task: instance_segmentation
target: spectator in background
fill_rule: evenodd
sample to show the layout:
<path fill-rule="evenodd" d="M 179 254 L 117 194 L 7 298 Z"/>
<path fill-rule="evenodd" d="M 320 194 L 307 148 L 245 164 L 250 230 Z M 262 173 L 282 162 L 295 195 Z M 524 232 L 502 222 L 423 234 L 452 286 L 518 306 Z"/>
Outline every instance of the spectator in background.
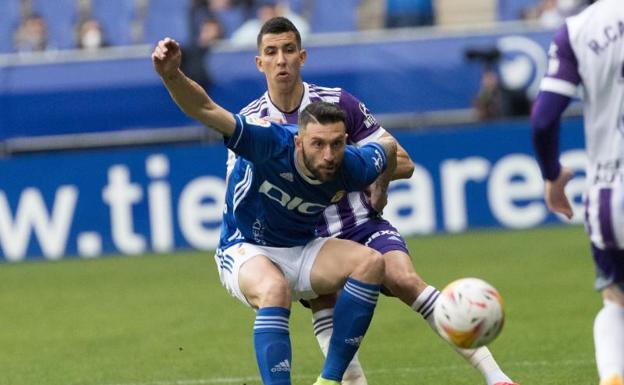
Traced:
<path fill-rule="evenodd" d="M 49 48 L 48 30 L 47 23 L 43 17 L 37 14 L 31 14 L 22 21 L 15 34 L 14 39 L 14 43 L 15 51 L 20 52 L 39 52 L 44 51 Z"/>
<path fill-rule="evenodd" d="M 98 20 L 92 19 L 87 19 L 80 24 L 78 28 L 77 41 L 77 47 L 81 49 L 91 50 L 95 50 L 103 47 L 108 46 L 108 44 L 104 37 L 104 34 L 101 25 Z"/>
<path fill-rule="evenodd" d="M 530 113 L 531 103 L 527 94 L 527 87 L 522 78 L 523 71 L 519 71 L 517 66 L 510 65 L 502 56 L 501 52 L 495 46 L 485 48 L 468 48 L 464 53 L 466 59 L 480 63 L 483 68 L 479 90 L 474 100 L 474 106 L 477 111 L 479 119 L 483 120 L 494 119 L 502 117 L 526 116 Z M 519 75 L 520 79 L 513 78 Z"/>
<path fill-rule="evenodd" d="M 205 64 L 207 55 L 209 55 L 211 49 L 214 44 L 223 38 L 223 29 L 217 19 L 208 13 L 204 15 L 204 19 L 193 21 L 198 23 L 192 30 L 192 40 L 189 46 L 185 48 L 185 53 L 182 57 L 181 68 L 186 74 L 205 89 L 209 89 L 212 83 L 211 76 Z"/>
<path fill-rule="evenodd" d="M 485 69 L 482 74 L 480 88 L 474 100 L 474 106 L 477 111 L 479 120 L 486 120 L 499 118 L 503 115 L 502 106 L 502 92 L 498 77 L 495 71 L 491 69 Z"/>
<path fill-rule="evenodd" d="M 428 26 L 434 24 L 434 12 L 432 0 L 386 0 L 386 11 L 385 24 L 386 28 L 396 28 L 420 26 Z"/>
<path fill-rule="evenodd" d="M 201 26 L 207 18 L 215 18 L 221 26 L 222 34 L 222 38 L 229 38 L 235 29 L 241 26 L 248 17 L 249 12 L 247 9 L 248 5 L 242 5 L 232 0 L 192 0 L 190 9 L 191 31 L 191 36 L 198 36 Z"/>
<path fill-rule="evenodd" d="M 256 18 L 251 19 L 246 22 L 234 32 L 230 39 L 232 44 L 240 46 L 255 46 L 258 34 L 263 24 L 272 18 L 280 16 L 288 18 L 299 30 L 302 40 L 305 40 L 309 32 L 309 23 L 303 18 L 292 12 L 287 4 L 278 0 L 259 0 L 257 5 Z"/>

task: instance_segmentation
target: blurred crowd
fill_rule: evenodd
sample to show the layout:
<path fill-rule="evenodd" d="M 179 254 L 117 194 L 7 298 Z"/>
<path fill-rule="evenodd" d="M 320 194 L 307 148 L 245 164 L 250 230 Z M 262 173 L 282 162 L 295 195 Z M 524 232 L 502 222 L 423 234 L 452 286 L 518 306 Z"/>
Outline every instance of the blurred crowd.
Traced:
<path fill-rule="evenodd" d="M 310 33 L 339 32 L 384 28 L 397 28 L 435 25 L 436 21 L 436 0 L 186 0 L 1 0 L 0 8 L 0 36 L 13 36 L 0 44 L 0 53 L 42 51 L 48 49 L 94 49 L 111 45 L 153 44 L 164 34 L 171 35 L 187 46 L 208 47 L 216 41 L 226 39 L 235 45 L 253 45 L 260 25 L 270 17 L 281 15 L 290 18 L 300 30 L 304 38 Z M 579 11 L 586 5 L 587 0 L 495 0 L 500 8 L 508 4 L 521 7 L 517 19 L 539 20 L 545 27 L 554 28 L 562 23 L 564 18 Z"/>
<path fill-rule="evenodd" d="M 310 34 L 316 33 L 356 31 L 370 29 L 415 27 L 436 25 L 442 3 L 435 0 L 53 0 L 0 0 L 0 36 L 11 36 L 13 39 L 0 39 L 0 53 L 23 52 L 35 52 L 60 49 L 96 50 L 103 47 L 155 43 L 164 36 L 172 36 L 184 46 L 183 70 L 207 89 L 212 82 L 205 59 L 216 42 L 227 41 L 234 46 L 254 47 L 261 24 L 275 16 L 286 16 L 297 26 L 304 40 Z M 526 115 L 531 107 L 523 92 L 506 89 L 498 77 L 495 58 L 485 62 L 481 86 L 475 97 L 474 106 L 481 119 L 494 119 L 503 116 Z M 533 20 L 548 28 L 557 28 L 565 18 L 578 12 L 588 5 L 589 0 L 487 0 L 499 8 L 498 20 Z"/>
<path fill-rule="evenodd" d="M 304 37 L 311 33 L 355 31 L 363 29 L 409 27 L 431 25 L 435 22 L 433 0 L 197 0 L 1 0 L 0 8 L 0 35 L 12 36 L 8 44 L 0 42 L 0 53 L 42 51 L 52 49 L 95 49 L 107 46 L 154 43 L 164 34 L 171 35 L 185 45 L 206 48 L 218 40 L 227 39 L 234 45 L 253 45 L 260 26 L 264 21 L 274 16 L 286 16 L 294 22 Z"/>

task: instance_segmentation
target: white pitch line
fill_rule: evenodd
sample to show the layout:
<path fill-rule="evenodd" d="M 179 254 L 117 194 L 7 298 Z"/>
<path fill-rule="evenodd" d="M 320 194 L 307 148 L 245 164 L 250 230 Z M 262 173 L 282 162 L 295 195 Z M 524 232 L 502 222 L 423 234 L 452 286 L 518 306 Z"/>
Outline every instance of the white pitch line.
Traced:
<path fill-rule="evenodd" d="M 172 380 L 161 380 L 146 382 L 135 382 L 129 383 L 107 384 L 108 385 L 210 385 L 252 382 L 260 382 L 260 378 L 257 376 L 233 377 L 219 377 L 200 379 Z M 366 370 L 366 373 L 372 375 L 376 374 L 397 373 L 441 372 L 452 370 L 462 370 L 468 367 L 465 365 L 448 365 L 444 366 L 428 366 L 396 368 L 387 368 Z M 594 364 L 591 360 L 573 359 L 568 360 L 552 361 L 528 361 L 506 362 L 504 367 L 537 367 L 541 366 L 556 367 L 574 367 L 584 364 Z M 318 374 L 296 374 L 291 377 L 294 379 L 312 379 L 316 378 Z"/>

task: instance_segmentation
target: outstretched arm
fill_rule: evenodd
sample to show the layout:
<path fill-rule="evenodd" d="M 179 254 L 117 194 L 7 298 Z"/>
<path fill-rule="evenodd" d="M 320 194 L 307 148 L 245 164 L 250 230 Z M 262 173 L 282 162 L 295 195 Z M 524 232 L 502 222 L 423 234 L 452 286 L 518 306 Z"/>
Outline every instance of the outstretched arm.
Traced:
<path fill-rule="evenodd" d="M 175 102 L 185 114 L 199 121 L 207 127 L 215 130 L 226 136 L 231 136 L 234 132 L 236 125 L 233 115 L 214 102 L 208 95 L 203 88 L 183 73 L 180 68 L 182 54 L 180 46 L 176 41 L 170 38 L 165 38 L 158 43 L 151 56 L 154 67 Z"/>

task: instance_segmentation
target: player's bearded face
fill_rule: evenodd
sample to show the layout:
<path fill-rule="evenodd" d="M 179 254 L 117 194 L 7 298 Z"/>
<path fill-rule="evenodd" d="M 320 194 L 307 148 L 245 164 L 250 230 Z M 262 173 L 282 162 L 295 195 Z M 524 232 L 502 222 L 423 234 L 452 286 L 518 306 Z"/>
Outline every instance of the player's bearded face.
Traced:
<path fill-rule="evenodd" d="M 336 132 L 320 132 L 312 131 L 308 129 L 301 139 L 301 146 L 300 148 L 302 160 L 307 170 L 311 173 L 314 178 L 323 182 L 330 181 L 334 179 L 342 163 L 346 142 L 346 136 L 343 129 Z M 340 127 L 344 127 L 341 123 Z"/>

